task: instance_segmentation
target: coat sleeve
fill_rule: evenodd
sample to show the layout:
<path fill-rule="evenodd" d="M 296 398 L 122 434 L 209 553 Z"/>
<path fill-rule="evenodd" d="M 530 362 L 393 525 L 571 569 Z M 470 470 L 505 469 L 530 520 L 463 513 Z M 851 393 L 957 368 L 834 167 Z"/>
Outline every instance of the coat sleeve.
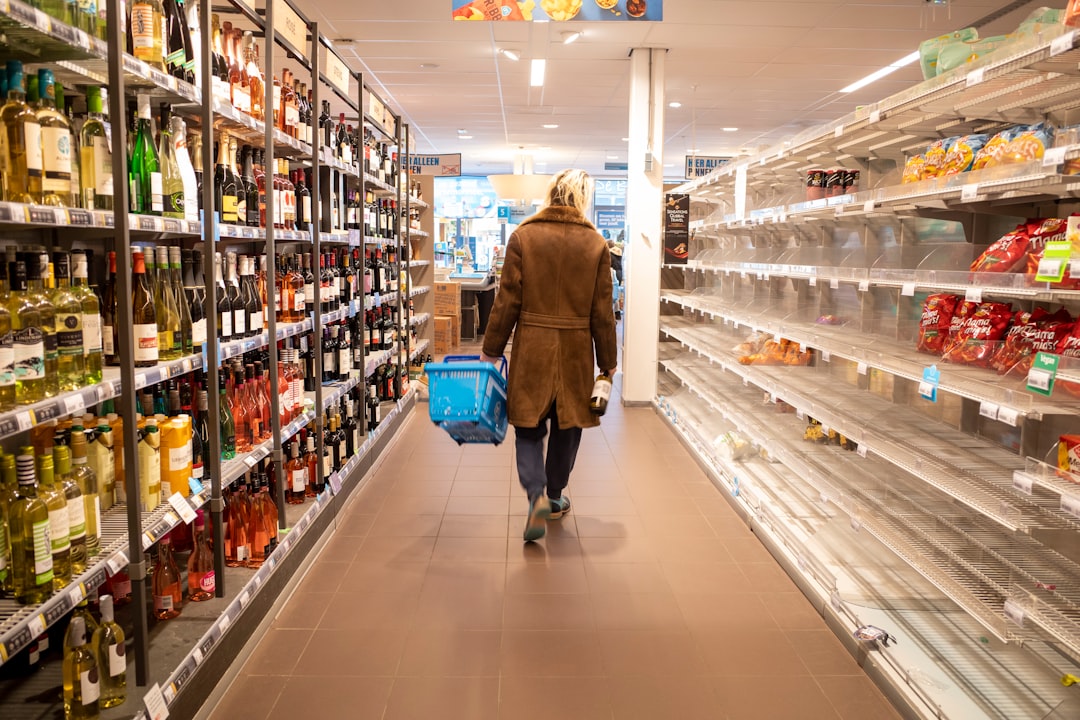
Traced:
<path fill-rule="evenodd" d="M 591 313 L 591 330 L 598 366 L 604 372 L 614 369 L 617 365 L 617 343 L 613 304 L 613 288 L 611 276 L 611 262 L 609 249 L 605 246 L 598 264 Z"/>
<path fill-rule="evenodd" d="M 508 241 L 499 287 L 484 336 L 483 353 L 493 357 L 502 356 L 519 317 L 522 303 L 522 258 L 519 238 L 515 232 Z"/>

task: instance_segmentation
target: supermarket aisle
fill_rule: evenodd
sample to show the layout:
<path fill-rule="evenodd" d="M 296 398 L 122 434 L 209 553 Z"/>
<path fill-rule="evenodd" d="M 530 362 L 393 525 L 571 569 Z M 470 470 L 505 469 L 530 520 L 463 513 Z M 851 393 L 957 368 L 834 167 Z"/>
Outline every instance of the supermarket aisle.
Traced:
<path fill-rule="evenodd" d="M 459 448 L 429 422 L 421 404 L 397 444 L 347 511 L 341 525 L 211 717 L 294 720 L 298 717 L 399 720 L 438 717 L 454 720 L 609 719 L 889 719 L 896 714 L 761 545 L 743 525 L 651 409 L 612 409 L 601 430 L 586 431 L 570 491 L 574 508 L 563 520 L 549 522 L 549 536 L 534 546 L 521 543 L 526 505 L 513 469 L 512 445 Z"/>

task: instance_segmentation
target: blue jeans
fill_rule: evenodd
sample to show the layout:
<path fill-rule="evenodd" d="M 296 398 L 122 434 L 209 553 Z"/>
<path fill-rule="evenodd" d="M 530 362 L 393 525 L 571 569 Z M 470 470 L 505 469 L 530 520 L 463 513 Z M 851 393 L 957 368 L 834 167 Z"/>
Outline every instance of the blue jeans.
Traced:
<path fill-rule="evenodd" d="M 546 490 L 549 499 L 559 499 L 568 483 L 576 459 L 582 432 L 581 428 L 559 429 L 555 402 L 542 420 L 537 428 L 515 427 L 517 466 L 520 481 L 531 502 Z M 549 420 L 551 427 L 546 460 L 544 456 L 544 439 L 547 434 Z"/>

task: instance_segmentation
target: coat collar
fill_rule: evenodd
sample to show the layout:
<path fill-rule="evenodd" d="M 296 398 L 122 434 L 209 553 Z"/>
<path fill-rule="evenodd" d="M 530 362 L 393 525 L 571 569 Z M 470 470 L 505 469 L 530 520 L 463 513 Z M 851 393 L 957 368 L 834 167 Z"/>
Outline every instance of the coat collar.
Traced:
<path fill-rule="evenodd" d="M 590 229 L 595 230 L 593 224 L 579 212 L 576 208 L 568 206 L 548 206 L 543 208 L 532 216 L 524 220 L 521 224 L 522 226 L 528 224 L 536 222 L 550 222 L 574 224 L 578 224 Z"/>

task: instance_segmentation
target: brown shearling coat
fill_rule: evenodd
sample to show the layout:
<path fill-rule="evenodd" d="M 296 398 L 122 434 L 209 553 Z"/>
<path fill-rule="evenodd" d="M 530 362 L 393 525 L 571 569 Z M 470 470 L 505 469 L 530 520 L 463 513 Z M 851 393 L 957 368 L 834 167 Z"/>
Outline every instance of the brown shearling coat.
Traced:
<path fill-rule="evenodd" d="M 499 290 L 484 336 L 483 353 L 495 357 L 502 355 L 512 332 L 514 339 L 508 386 L 508 423 L 517 427 L 537 427 L 555 400 L 560 428 L 599 426 L 599 418 L 590 412 L 589 405 L 596 365 L 605 372 L 617 366 L 617 345 L 613 307 L 609 251 L 603 238 L 576 208 L 550 205 L 523 222 L 508 241 Z"/>

